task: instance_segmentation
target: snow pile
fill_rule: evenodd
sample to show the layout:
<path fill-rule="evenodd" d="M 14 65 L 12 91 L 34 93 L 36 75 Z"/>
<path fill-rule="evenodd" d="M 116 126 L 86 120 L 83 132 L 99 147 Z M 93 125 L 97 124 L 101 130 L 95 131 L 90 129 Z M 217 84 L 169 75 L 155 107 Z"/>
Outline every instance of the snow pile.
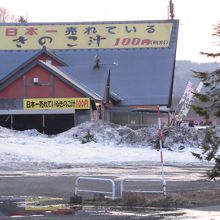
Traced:
<path fill-rule="evenodd" d="M 186 148 L 199 148 L 202 144 L 204 138 L 205 132 L 205 130 L 198 130 L 194 128 L 190 127 L 175 127 L 173 128 L 165 129 L 164 132 L 164 147 L 166 147 L 171 150 L 176 151 L 184 150 Z"/>
<path fill-rule="evenodd" d="M 91 122 L 84 123 L 67 131 L 57 136 L 65 138 L 68 137 L 82 142 L 88 133 L 93 137 L 88 141 L 93 141 L 96 143 L 109 144 L 118 146 L 137 147 L 145 147 L 158 148 L 158 127 L 156 126 L 146 127 L 134 130 L 126 126 L 122 126 L 106 122 L 99 121 L 95 123 Z M 177 151 L 182 150 L 189 147 L 194 148 L 198 148 L 202 143 L 203 138 L 205 133 L 204 130 L 198 130 L 194 128 L 186 127 L 175 127 L 171 128 L 163 128 L 163 147 L 173 151 Z"/>
<path fill-rule="evenodd" d="M 0 127 L 0 170 L 36 169 L 45 169 L 67 167 L 71 167 L 82 164 L 122 164 L 126 162 L 141 162 L 160 163 L 160 152 L 155 149 L 158 134 L 157 127 L 152 127 L 133 130 L 127 127 L 99 121 L 100 122 L 87 122 L 60 134 L 50 136 L 41 134 L 35 130 L 20 131 L 16 131 Z M 193 151 L 198 152 L 201 141 L 201 131 L 195 129 L 175 128 L 174 130 L 164 129 L 164 147 L 163 151 L 165 163 L 189 163 L 200 162 L 190 154 Z M 91 137 L 88 142 L 83 144 L 83 141 L 88 133 Z"/>
<path fill-rule="evenodd" d="M 131 129 L 131 128 L 110 123 L 106 122 L 99 121 L 97 122 L 87 122 L 80 125 L 71 129 L 68 131 L 58 135 L 58 137 L 71 138 L 74 140 L 82 141 L 88 133 L 93 136 L 92 139 L 95 143 L 109 144 L 118 146 L 119 145 L 124 145 L 134 147 L 145 147 L 149 145 L 150 141 L 151 140 L 156 137 L 157 133 L 157 128 L 155 127 L 144 128 L 136 130 Z"/>

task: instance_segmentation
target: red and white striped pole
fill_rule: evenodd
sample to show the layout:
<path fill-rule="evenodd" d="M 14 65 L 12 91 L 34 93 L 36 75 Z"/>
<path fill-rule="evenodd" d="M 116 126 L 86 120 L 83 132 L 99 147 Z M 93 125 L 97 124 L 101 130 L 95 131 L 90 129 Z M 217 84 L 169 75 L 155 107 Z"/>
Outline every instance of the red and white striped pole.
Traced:
<path fill-rule="evenodd" d="M 163 193 L 166 197 L 166 183 L 164 175 L 164 168 L 163 153 L 163 133 L 161 127 L 161 123 L 160 110 L 160 106 L 158 106 L 157 109 L 158 126 L 158 131 L 159 141 L 160 151 L 161 167 L 161 172 L 163 187 Z"/>

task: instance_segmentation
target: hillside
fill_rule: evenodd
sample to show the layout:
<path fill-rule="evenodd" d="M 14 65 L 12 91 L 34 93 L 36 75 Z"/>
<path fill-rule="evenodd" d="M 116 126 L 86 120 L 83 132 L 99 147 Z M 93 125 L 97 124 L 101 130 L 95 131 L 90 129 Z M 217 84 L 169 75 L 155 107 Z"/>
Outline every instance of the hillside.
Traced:
<path fill-rule="evenodd" d="M 189 80 L 193 82 L 194 88 L 198 85 L 198 81 L 197 79 L 193 77 L 193 72 L 191 71 L 198 71 L 209 72 L 214 70 L 218 68 L 218 64 L 214 63 L 196 63 L 189 61 L 177 61 L 176 64 L 175 71 L 174 86 L 173 97 L 180 97 L 182 96 L 185 89 L 186 85 L 188 81 Z"/>

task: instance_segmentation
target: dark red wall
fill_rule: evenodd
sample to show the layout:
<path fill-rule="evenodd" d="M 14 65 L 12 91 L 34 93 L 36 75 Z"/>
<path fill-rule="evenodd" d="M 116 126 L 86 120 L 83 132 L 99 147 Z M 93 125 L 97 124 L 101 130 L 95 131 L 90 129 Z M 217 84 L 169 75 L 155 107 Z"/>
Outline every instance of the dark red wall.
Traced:
<path fill-rule="evenodd" d="M 65 97 L 85 97 L 81 93 L 74 89 L 70 86 L 49 72 L 39 65 L 37 65 L 34 67 L 23 76 L 19 78 L 8 86 L 5 89 L 0 92 L 0 98 L 11 99 L 15 99 L 15 98 L 19 99 L 26 98 L 34 98 Z M 34 84 L 33 82 L 33 78 L 39 78 L 39 84 Z"/>
<path fill-rule="evenodd" d="M 11 98 L 21 98 L 22 96 L 22 80 L 19 80 L 19 79 L 15 81 L 14 80 L 13 84 L 10 85 L 0 92 L 0 98 L 10 99 Z"/>

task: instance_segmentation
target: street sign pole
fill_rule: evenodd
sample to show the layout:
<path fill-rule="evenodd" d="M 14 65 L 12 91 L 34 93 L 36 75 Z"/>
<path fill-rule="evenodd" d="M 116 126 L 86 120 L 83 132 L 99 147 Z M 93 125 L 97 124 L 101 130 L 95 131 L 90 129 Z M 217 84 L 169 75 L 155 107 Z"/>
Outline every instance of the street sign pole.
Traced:
<path fill-rule="evenodd" d="M 163 152 L 163 133 L 161 127 L 161 123 L 160 110 L 160 106 L 158 106 L 157 110 L 158 126 L 158 134 L 159 138 L 160 154 L 161 170 L 161 175 L 163 186 L 163 193 L 165 197 L 166 195 L 166 183 L 164 173 L 164 167 Z"/>

